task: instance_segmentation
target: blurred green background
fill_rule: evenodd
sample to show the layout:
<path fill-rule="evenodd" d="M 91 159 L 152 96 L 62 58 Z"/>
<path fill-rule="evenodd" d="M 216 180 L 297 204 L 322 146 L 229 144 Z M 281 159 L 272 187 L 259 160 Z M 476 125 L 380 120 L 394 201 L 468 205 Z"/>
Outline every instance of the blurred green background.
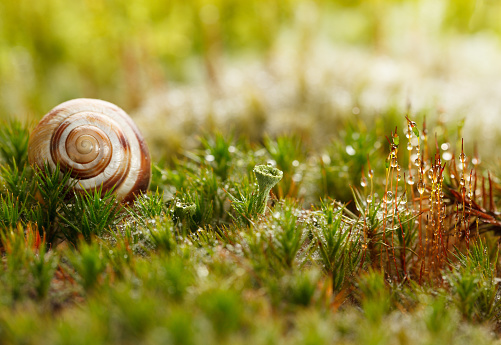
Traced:
<path fill-rule="evenodd" d="M 440 16 L 436 33 L 447 35 L 451 33 L 474 34 L 484 30 L 501 36 L 501 2 L 496 0 L 437 0 L 431 1 L 409 0 L 322 0 L 312 1 L 290 0 L 217 0 L 213 1 L 197 0 L 127 0 L 94 0 L 76 1 L 54 0 L 2 0 L 0 4 L 0 115 L 5 116 L 33 116 L 37 118 L 62 101 L 79 97 L 95 97 L 115 102 L 130 111 L 138 107 L 145 96 L 153 90 L 195 81 L 217 82 L 218 65 L 236 56 L 248 56 L 265 59 L 277 49 L 276 43 L 289 33 L 308 40 L 310 35 L 320 33 L 333 41 L 359 45 L 373 49 L 384 49 L 386 19 L 399 9 L 405 9 L 402 20 L 419 24 L 420 18 Z M 315 19 L 308 21 L 308 14 L 313 14 Z"/>

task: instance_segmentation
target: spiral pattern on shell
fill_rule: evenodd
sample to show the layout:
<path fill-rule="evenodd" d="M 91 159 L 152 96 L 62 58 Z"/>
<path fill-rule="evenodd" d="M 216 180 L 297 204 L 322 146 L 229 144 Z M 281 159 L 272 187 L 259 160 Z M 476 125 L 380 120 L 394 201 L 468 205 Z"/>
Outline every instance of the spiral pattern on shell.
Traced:
<path fill-rule="evenodd" d="M 75 99 L 63 103 L 57 106 L 45 115 L 30 135 L 28 159 L 31 165 L 41 167 L 47 162 L 51 168 L 55 168 L 58 163 L 62 172 L 70 172 L 72 180 L 77 180 L 74 189 L 78 191 L 95 189 L 102 185 L 103 192 L 113 188 L 118 199 L 127 202 L 132 201 L 135 195 L 148 189 L 151 177 L 151 161 L 148 148 L 139 130 L 132 120 L 122 109 L 111 103 L 105 101 L 93 99 Z"/>

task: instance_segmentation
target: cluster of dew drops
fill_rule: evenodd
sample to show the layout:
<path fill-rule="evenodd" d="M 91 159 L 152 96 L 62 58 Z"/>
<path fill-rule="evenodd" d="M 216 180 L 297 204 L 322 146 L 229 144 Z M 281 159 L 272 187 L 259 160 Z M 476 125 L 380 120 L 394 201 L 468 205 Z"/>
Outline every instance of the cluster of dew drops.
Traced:
<path fill-rule="evenodd" d="M 405 131 L 405 135 L 408 140 L 407 146 L 413 165 L 417 167 L 419 172 L 419 180 L 417 184 L 417 189 L 419 194 L 423 194 L 426 189 L 426 185 L 423 178 L 424 172 L 427 171 L 430 178 L 431 179 L 432 168 L 427 164 L 425 167 L 421 158 L 419 131 L 415 122 L 410 120 L 407 117 L 407 130 Z M 401 181 L 401 167 L 398 163 L 397 155 L 399 143 L 398 136 L 395 131 L 395 135 L 392 135 L 393 140 L 390 144 L 390 153 L 388 157 L 389 167 L 396 169 L 397 173 L 396 177 L 397 181 Z M 405 180 L 407 184 L 411 186 L 415 185 L 416 181 L 412 173 L 411 164 L 409 164 L 409 174 Z M 367 177 L 363 174 L 360 182 L 361 186 L 365 188 L 369 185 Z M 368 176 L 371 181 L 371 188 L 372 190 L 372 180 L 375 172 L 371 169 L 369 159 L 368 162 L 369 167 L 368 172 Z M 391 201 L 393 198 L 393 191 L 387 191 L 385 195 L 387 201 Z M 371 191 L 366 200 L 369 205 L 373 200 L 373 192 Z M 423 137 L 425 138 L 427 134 L 426 127 L 423 130 Z M 414 149 L 417 152 L 413 153 Z"/>
<path fill-rule="evenodd" d="M 420 145 L 420 141 L 424 142 L 426 147 L 427 130 L 425 125 L 420 136 L 420 132 L 415 122 L 406 117 L 407 121 L 407 128 L 404 135 L 408 139 L 406 147 L 409 152 L 409 162 L 408 175 L 405 179 L 406 183 L 412 187 L 417 183 L 416 188 L 421 196 L 426 190 L 426 180 L 430 181 L 433 187 L 431 192 L 437 192 L 437 189 L 441 189 L 441 184 L 444 179 L 443 173 L 445 165 L 442 168 L 442 159 L 447 162 L 453 158 L 453 154 L 449 150 L 452 146 L 448 143 L 443 143 L 440 147 L 442 154 L 437 153 L 431 162 L 427 159 L 422 159 Z M 397 156 L 399 144 L 399 140 L 396 129 L 392 136 L 392 140 L 388 140 L 390 143 L 390 152 L 387 158 L 387 168 L 395 169 L 397 182 L 401 180 L 401 166 L 399 165 Z M 469 177 L 470 185 L 467 190 L 466 187 L 464 172 L 466 169 L 467 159 L 462 146 L 460 151 L 458 169 L 460 172 L 459 184 L 463 195 L 465 194 L 471 199 L 473 196 L 473 189 L 471 185 L 471 172 Z M 370 180 L 371 190 L 366 199 L 368 205 L 373 202 L 373 195 L 378 195 L 373 193 L 372 180 L 374 176 L 374 172 L 370 166 L 369 156 L 368 159 L 368 176 Z M 362 170 L 362 176 L 360 184 L 364 189 L 369 185 L 368 180 Z M 385 196 L 386 203 L 393 201 L 393 191 L 387 190 Z M 480 161 L 479 157 L 475 157 L 471 160 L 474 166 L 478 165 Z M 454 172 L 451 170 L 451 178 L 455 177 Z M 443 192 L 439 190 L 439 195 L 443 198 Z M 413 164 L 417 169 L 417 175 L 412 166 Z M 418 176 L 413 177 L 413 173 Z"/>

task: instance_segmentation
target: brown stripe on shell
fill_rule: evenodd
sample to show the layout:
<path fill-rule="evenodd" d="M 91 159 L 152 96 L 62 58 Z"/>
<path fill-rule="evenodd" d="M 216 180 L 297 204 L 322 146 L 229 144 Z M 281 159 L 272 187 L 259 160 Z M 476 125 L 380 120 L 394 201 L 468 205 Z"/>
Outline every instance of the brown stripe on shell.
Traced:
<path fill-rule="evenodd" d="M 130 152 L 130 148 L 129 143 L 127 139 L 121 131 L 115 131 L 116 134 L 119 142 L 124 150 L 128 155 Z"/>
<path fill-rule="evenodd" d="M 142 154 L 141 159 L 141 166 L 136 182 L 129 193 L 124 199 L 124 203 L 129 203 L 133 201 L 138 194 L 145 193 L 148 189 L 150 184 L 151 176 L 151 160 L 148 148 L 145 142 L 141 137 L 137 137 L 140 145 L 140 150 Z"/>
<path fill-rule="evenodd" d="M 52 119 L 56 116 L 61 112 L 65 111 L 68 109 L 65 107 L 58 107 L 61 105 L 59 105 L 54 108 L 41 119 L 37 126 L 37 127 L 44 126 L 48 125 Z"/>
<path fill-rule="evenodd" d="M 102 183 L 102 188 L 103 192 L 112 189 L 116 189 L 124 182 L 128 175 L 130 170 L 130 147 L 129 143 L 127 139 L 121 131 L 115 130 L 117 137 L 123 151 L 124 157 L 127 164 L 124 170 L 123 165 L 113 176 Z"/>
<path fill-rule="evenodd" d="M 54 163 L 57 164 L 59 163 L 60 169 L 63 173 L 74 170 L 73 168 L 64 162 L 61 156 L 58 148 L 61 137 L 67 127 L 69 127 L 69 123 L 64 124 L 58 126 L 52 135 L 50 142 L 50 152 Z"/>

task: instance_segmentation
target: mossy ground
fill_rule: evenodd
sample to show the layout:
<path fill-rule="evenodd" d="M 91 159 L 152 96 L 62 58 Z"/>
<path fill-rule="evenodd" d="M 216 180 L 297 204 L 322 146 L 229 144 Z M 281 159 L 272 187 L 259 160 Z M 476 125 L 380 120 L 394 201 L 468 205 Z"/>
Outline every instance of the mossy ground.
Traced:
<path fill-rule="evenodd" d="M 498 186 L 478 162 L 479 157 L 465 158 L 465 177 L 463 200 L 461 176 L 454 161 L 444 161 L 444 169 L 428 164 L 434 144 L 427 148 L 424 133 L 408 121 L 408 141 L 415 144 L 418 134 L 422 144 L 411 147 L 413 155 L 417 149 L 431 174 L 416 166 L 410 170 L 417 182 L 409 184 L 406 160 L 410 159 L 397 133 L 389 135 L 391 145 L 374 145 L 381 140 L 369 129 L 353 129 L 342 138 L 335 140 L 320 152 L 312 151 L 297 135 L 265 140 L 265 145 L 212 134 L 200 140 L 200 148 L 169 164 L 155 165 L 151 191 L 137 199 L 134 205 L 117 205 L 110 194 L 97 191 L 75 196 L 64 186 L 66 179 L 48 168 L 34 171 L 26 163 L 26 145 L 17 139 L 29 131 L 18 123 L 6 123 L 2 130 L 3 188 L 0 214 L 3 263 L 0 273 L 1 291 L 0 338 L 4 344 L 176 343 L 180 344 L 333 343 L 360 344 L 385 343 L 425 344 L 438 343 L 494 343 L 497 336 L 500 308 L 497 273 L 499 217 L 495 210 L 498 200 Z M 283 178 L 273 190 L 264 214 L 258 211 L 259 195 L 252 168 L 259 163 L 270 163 L 283 171 Z M 427 185 L 420 197 L 417 180 Z M 445 153 L 453 151 L 439 149 L 439 156 L 449 158 Z"/>
<path fill-rule="evenodd" d="M 497 92 L 501 6 L 495 2 L 461 1 L 220 1 L 216 3 L 176 1 L 163 5 L 154 1 L 128 2 L 69 2 L 50 0 L 34 3 L 3 1 L 0 9 L 0 110 L 3 118 L 38 119 L 53 106 L 72 97 L 97 97 L 117 103 L 134 116 L 153 152 L 153 173 L 150 191 L 131 205 L 116 204 L 112 194 L 98 191 L 74 196 L 57 170 L 33 170 L 25 160 L 31 121 L 4 121 L 0 127 L 0 238 L 2 257 L 0 268 L 0 344 L 427 344 L 499 344 L 500 327 L 499 256 L 501 172 L 497 154 L 499 99 Z M 283 178 L 272 190 L 263 215 L 253 168 L 266 163 L 283 171 Z"/>

